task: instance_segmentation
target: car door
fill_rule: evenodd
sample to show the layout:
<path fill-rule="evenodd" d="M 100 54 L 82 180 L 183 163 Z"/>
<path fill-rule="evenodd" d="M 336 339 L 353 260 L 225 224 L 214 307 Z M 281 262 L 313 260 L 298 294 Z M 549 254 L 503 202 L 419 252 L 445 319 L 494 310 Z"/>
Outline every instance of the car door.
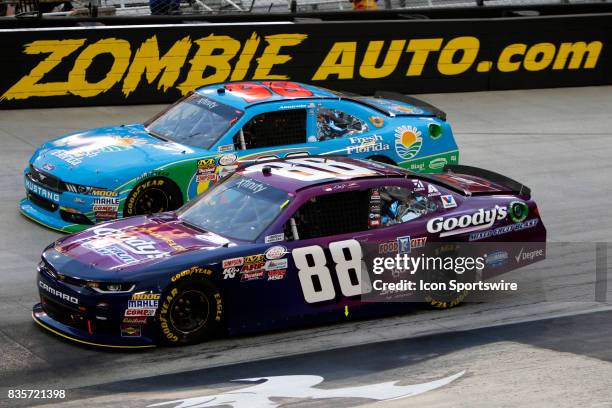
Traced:
<path fill-rule="evenodd" d="M 367 274 L 361 273 L 364 264 L 361 240 L 368 240 L 368 189 L 359 189 L 357 185 L 349 187 L 347 183 L 337 183 L 321 188 L 317 188 L 299 208 L 293 212 L 284 227 L 287 239 L 286 246 L 291 258 L 298 295 L 302 302 L 310 306 L 309 311 L 316 312 L 340 308 L 344 305 L 342 301 L 359 302 L 359 295 L 369 292 L 370 283 Z"/>
<path fill-rule="evenodd" d="M 263 109 L 250 110 L 212 147 L 215 152 L 195 160 L 195 173 L 190 191 L 190 197 L 200 194 L 226 175 L 235 170 L 238 165 L 260 159 L 267 156 L 285 157 L 289 154 L 307 152 L 308 113 L 306 108 L 293 108 L 281 110 L 274 110 L 272 104 Z M 317 146 L 310 144 L 313 148 Z"/>
<path fill-rule="evenodd" d="M 297 296 L 310 307 L 311 312 L 341 308 L 347 305 L 358 305 L 364 300 L 379 300 L 377 293 L 372 293 L 372 282 L 377 278 L 373 271 L 374 259 L 414 253 L 427 243 L 426 222 L 441 206 L 437 203 L 440 192 L 427 183 L 405 179 L 370 180 L 366 183 L 344 182 L 314 187 L 315 192 L 290 216 L 284 227 L 283 238 L 293 266 L 291 278 L 295 278 L 295 285 L 299 287 Z"/>
<path fill-rule="evenodd" d="M 249 119 L 243 122 L 242 126 L 234 134 L 231 140 L 240 162 L 249 162 L 269 156 L 282 158 L 295 153 L 307 153 L 312 155 L 320 153 L 319 148 L 316 143 L 309 142 L 309 135 L 313 134 L 314 121 L 310 119 L 313 115 L 314 104 L 306 102 L 294 101 L 282 106 L 266 106 L 266 111 L 255 114 Z"/>

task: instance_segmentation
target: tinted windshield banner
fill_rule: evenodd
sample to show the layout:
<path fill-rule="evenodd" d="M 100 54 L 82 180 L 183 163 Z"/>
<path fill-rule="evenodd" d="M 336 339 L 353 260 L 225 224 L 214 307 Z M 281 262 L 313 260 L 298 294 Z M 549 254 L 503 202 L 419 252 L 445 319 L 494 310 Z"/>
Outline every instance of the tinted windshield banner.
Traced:
<path fill-rule="evenodd" d="M 0 87 L 0 107 L 78 106 L 82 105 L 171 102 L 199 87 L 219 82 L 249 80 L 289 80 L 306 82 L 335 89 L 367 94 L 380 90 L 414 93 L 593 85 L 612 83 L 612 57 L 608 49 L 612 35 L 609 14 L 579 16 L 442 21 L 358 22 L 220 26 L 161 26 L 88 28 L 67 30 L 7 31 L 0 32 L 2 80 Z"/>

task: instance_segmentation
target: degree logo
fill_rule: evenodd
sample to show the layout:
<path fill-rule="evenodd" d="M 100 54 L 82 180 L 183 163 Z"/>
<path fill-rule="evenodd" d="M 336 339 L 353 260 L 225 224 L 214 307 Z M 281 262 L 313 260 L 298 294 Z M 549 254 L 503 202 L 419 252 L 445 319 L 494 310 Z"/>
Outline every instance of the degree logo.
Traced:
<path fill-rule="evenodd" d="M 398 155 L 405 159 L 410 159 L 415 157 L 421 149 L 422 145 L 422 133 L 414 126 L 399 126 L 395 131 L 395 148 Z"/>

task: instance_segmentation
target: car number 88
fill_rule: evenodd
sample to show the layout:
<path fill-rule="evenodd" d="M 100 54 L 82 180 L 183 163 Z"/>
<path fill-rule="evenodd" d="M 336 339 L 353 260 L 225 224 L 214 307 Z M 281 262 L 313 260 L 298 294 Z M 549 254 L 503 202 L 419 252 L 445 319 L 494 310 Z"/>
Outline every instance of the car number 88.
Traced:
<path fill-rule="evenodd" d="M 292 253 L 293 259 L 298 270 L 298 275 L 306 303 L 315 303 L 334 299 L 336 295 L 330 271 L 328 267 L 324 251 L 321 246 L 314 245 L 294 249 Z M 341 241 L 329 243 L 329 248 L 342 294 L 347 297 L 369 293 L 372 289 L 371 284 L 363 258 L 362 247 L 356 239 Z"/>

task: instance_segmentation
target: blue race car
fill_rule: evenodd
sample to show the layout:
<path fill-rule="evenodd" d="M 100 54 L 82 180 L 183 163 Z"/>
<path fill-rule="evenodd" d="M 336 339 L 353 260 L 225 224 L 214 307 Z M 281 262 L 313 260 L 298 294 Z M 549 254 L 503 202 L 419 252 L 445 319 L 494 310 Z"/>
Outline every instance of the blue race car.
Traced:
<path fill-rule="evenodd" d="M 418 99 L 397 94 L 383 94 L 372 97 L 351 96 L 299 83 L 274 81 L 270 82 L 241 82 L 206 86 L 190 94 L 145 123 L 94 129 L 76 133 L 45 143 L 36 150 L 24 172 L 26 196 L 20 204 L 22 214 L 48 227 L 64 232 L 77 232 L 97 223 L 129 216 L 153 213 L 176 209 L 208 188 L 240 165 L 269 156 L 284 158 L 297 154 L 302 155 L 340 154 L 398 165 L 417 172 L 437 172 L 446 165 L 458 163 L 458 152 L 451 128 L 442 111 Z"/>

